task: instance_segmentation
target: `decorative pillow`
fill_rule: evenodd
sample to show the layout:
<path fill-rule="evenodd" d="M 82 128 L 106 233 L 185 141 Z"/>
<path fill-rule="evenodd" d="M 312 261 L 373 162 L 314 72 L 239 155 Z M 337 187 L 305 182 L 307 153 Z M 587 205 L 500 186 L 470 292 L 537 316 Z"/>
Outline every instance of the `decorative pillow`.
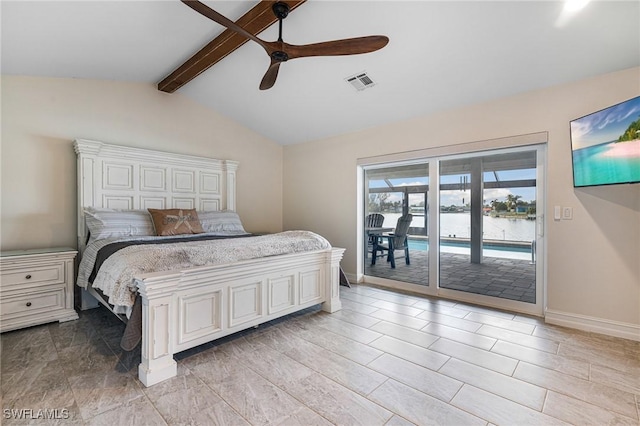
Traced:
<path fill-rule="evenodd" d="M 156 235 L 151 217 L 146 210 L 128 210 L 101 208 L 88 207 L 84 209 L 85 217 L 85 221 L 90 233 L 91 240 L 115 237 L 142 236 L 151 236 Z"/>
<path fill-rule="evenodd" d="M 160 236 L 204 233 L 195 209 L 147 209 L 151 215 L 155 229 L 156 235 Z"/>
<path fill-rule="evenodd" d="M 198 214 L 204 232 L 211 233 L 215 233 L 223 235 L 229 235 L 246 234 L 246 232 L 237 213 L 232 211 L 200 211 Z"/>

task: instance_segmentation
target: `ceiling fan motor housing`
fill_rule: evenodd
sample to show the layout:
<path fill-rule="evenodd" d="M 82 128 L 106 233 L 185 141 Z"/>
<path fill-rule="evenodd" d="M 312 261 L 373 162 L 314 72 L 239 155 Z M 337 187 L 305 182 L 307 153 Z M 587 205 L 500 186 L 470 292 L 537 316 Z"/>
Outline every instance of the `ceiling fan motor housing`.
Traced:
<path fill-rule="evenodd" d="M 289 57 L 287 53 L 283 51 L 273 51 L 270 56 L 275 61 L 279 62 L 283 62 L 288 61 Z"/>
<path fill-rule="evenodd" d="M 272 6 L 272 10 L 275 16 L 279 19 L 283 19 L 287 17 L 290 9 L 288 4 L 284 2 L 275 2 Z"/>

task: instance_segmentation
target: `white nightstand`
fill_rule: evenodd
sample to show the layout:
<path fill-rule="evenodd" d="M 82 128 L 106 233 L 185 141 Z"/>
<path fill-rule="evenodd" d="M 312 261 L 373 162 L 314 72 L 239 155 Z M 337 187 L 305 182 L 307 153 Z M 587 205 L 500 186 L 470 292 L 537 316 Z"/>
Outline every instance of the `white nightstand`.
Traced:
<path fill-rule="evenodd" d="M 77 319 L 78 315 L 74 309 L 74 260 L 78 251 L 70 248 L 51 248 L 49 249 L 10 251 L 0 252 L 0 332 L 7 331 L 54 321 L 67 321 Z"/>

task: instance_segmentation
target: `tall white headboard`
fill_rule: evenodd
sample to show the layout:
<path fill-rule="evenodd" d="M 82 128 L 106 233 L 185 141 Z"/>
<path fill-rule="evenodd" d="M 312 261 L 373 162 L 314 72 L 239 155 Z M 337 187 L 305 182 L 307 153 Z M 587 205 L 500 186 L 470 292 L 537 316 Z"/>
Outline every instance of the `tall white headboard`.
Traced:
<path fill-rule="evenodd" d="M 81 139 L 76 139 L 73 144 L 77 155 L 78 203 L 78 248 L 82 252 L 86 243 L 87 233 L 83 210 L 87 207 L 123 209 L 172 208 L 196 209 L 200 211 L 236 210 L 236 171 L 239 163 L 231 160 L 223 160 L 128 147 Z"/>

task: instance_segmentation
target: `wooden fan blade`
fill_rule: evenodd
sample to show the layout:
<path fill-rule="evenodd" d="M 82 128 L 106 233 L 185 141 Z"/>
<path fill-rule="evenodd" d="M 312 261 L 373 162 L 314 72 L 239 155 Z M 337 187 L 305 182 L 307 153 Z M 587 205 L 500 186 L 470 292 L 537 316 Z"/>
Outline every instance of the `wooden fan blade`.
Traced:
<path fill-rule="evenodd" d="M 270 65 L 261 82 L 259 86 L 260 90 L 266 90 L 271 88 L 275 83 L 278 74 L 279 68 L 281 62 L 272 60 Z"/>
<path fill-rule="evenodd" d="M 368 53 L 376 51 L 387 45 L 389 41 L 388 37 L 379 35 L 369 36 L 346 39 L 304 45 L 295 45 L 285 44 L 285 50 L 290 59 L 303 57 L 320 56 L 350 55 Z"/>
<path fill-rule="evenodd" d="M 254 41 L 260 45 L 270 54 L 270 51 L 267 43 L 230 20 L 197 0 L 180 0 L 185 4 L 197 12 L 221 25 L 246 37 L 249 39 Z"/>

